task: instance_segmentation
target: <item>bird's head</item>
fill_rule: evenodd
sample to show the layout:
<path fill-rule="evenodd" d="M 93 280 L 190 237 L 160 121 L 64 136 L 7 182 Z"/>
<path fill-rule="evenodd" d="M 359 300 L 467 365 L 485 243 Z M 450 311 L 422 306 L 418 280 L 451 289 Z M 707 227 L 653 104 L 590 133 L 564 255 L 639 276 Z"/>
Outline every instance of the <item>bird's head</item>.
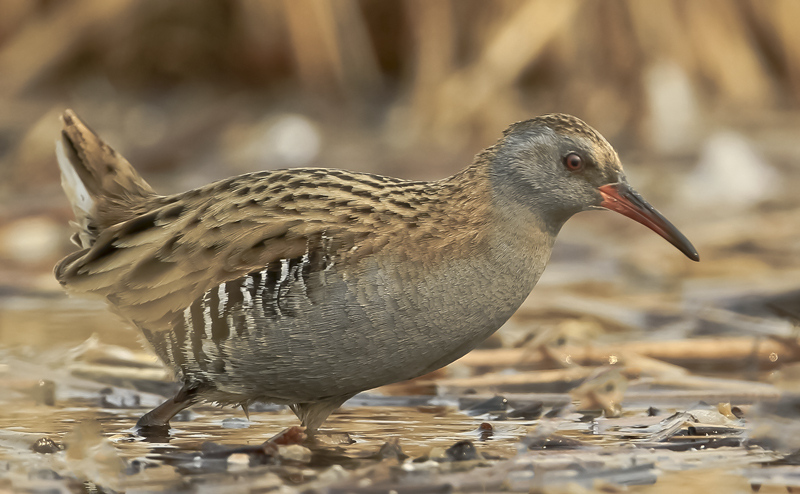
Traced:
<path fill-rule="evenodd" d="M 646 226 L 667 240 L 692 260 L 699 260 L 698 254 L 687 238 L 628 184 L 617 153 L 602 135 L 578 118 L 563 114 L 552 114 L 513 124 L 504 133 L 504 137 L 492 148 L 491 179 L 498 199 L 512 202 L 531 211 L 547 225 L 557 231 L 567 219 L 578 212 L 595 209 L 606 209 L 618 212 Z"/>

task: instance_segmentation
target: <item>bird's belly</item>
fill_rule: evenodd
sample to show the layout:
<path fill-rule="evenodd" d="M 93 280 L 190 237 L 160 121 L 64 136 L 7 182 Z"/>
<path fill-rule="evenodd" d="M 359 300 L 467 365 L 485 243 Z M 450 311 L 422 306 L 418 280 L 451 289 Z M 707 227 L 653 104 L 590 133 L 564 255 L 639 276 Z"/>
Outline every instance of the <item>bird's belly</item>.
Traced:
<path fill-rule="evenodd" d="M 420 272 L 419 266 L 388 262 L 376 257 L 363 262 L 355 272 L 332 269 L 304 273 L 302 266 L 285 266 L 279 271 L 254 273 L 210 290 L 188 308 L 169 334 L 149 335 L 160 356 L 182 372 L 186 380 L 203 382 L 228 395 L 291 403 L 349 394 L 417 376 L 451 362 L 479 344 L 510 317 L 530 291 L 542 270 L 515 271 L 514 276 L 500 276 L 496 269 L 489 270 L 463 260 L 444 261 L 431 271 Z"/>

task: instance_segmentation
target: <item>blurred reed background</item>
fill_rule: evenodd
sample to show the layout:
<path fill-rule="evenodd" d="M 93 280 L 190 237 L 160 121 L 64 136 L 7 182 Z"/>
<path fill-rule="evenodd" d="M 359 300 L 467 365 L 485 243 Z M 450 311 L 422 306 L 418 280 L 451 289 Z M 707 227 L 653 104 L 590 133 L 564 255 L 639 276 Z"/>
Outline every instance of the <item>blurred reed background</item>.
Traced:
<path fill-rule="evenodd" d="M 0 4 L 0 287 L 58 289 L 49 272 L 54 260 L 70 250 L 66 222 L 72 214 L 61 192 L 53 151 L 63 109 L 72 108 L 137 167 L 159 191 L 175 192 L 234 174 L 263 169 L 302 166 L 338 167 L 422 179 L 438 178 L 464 167 L 478 150 L 491 144 L 509 123 L 548 112 L 574 113 L 600 130 L 618 148 L 633 180 L 657 205 L 694 204 L 696 209 L 674 206 L 678 218 L 724 212 L 797 207 L 800 203 L 786 184 L 798 181 L 800 76 L 800 2 L 793 0 L 336 0 L 262 0 L 167 2 L 160 0 L 3 0 Z"/>

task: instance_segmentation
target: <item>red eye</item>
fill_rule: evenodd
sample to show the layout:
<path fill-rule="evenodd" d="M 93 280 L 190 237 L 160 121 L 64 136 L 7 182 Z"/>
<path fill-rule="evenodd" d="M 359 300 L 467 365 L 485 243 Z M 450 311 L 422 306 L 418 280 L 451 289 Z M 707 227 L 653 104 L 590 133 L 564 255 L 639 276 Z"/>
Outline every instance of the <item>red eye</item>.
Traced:
<path fill-rule="evenodd" d="M 564 159 L 564 164 L 567 169 L 571 171 L 576 171 L 581 170 L 583 166 L 583 162 L 581 157 L 576 153 L 571 153 L 566 155 Z"/>

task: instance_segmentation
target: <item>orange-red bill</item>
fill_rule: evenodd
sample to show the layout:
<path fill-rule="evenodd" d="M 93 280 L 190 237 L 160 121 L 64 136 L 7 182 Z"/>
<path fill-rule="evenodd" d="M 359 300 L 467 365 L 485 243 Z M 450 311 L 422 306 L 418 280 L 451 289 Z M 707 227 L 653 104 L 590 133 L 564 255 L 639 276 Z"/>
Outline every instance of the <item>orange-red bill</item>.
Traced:
<path fill-rule="evenodd" d="M 603 199 L 600 205 L 605 208 L 619 213 L 632 219 L 646 226 L 664 238 L 693 261 L 699 261 L 699 256 L 693 245 L 682 233 L 626 183 L 617 183 L 598 187 Z"/>

